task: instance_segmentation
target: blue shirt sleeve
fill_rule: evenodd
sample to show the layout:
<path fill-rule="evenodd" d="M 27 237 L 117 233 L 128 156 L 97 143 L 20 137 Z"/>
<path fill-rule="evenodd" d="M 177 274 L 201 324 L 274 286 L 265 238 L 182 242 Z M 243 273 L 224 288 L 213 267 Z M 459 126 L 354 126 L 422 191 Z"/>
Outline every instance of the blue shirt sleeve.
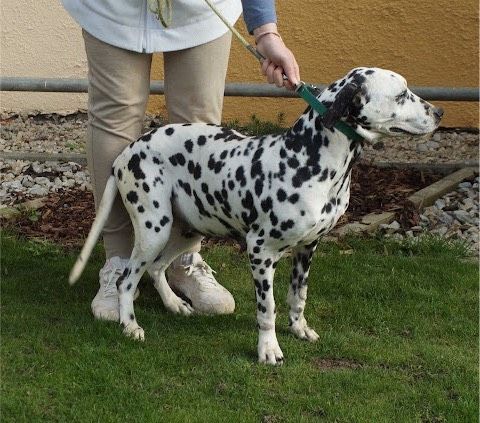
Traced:
<path fill-rule="evenodd" d="M 276 23 L 277 21 L 275 6 L 274 0 L 242 0 L 243 12 L 243 17 L 246 24 L 248 30 L 251 35 L 254 29 L 264 24 L 269 23 Z"/>

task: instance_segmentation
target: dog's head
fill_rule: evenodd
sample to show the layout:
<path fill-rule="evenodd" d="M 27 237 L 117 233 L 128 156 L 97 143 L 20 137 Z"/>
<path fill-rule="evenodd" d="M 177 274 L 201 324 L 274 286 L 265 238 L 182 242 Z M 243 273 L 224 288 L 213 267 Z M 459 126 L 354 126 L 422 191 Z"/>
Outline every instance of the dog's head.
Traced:
<path fill-rule="evenodd" d="M 444 111 L 423 100 L 408 89 L 406 79 L 394 72 L 378 68 L 356 68 L 351 71 L 343 78 L 335 82 L 322 92 L 319 99 L 330 108 L 322 120 L 327 128 L 331 128 L 340 119 L 344 120 L 351 124 L 363 138 L 372 140 L 384 136 L 408 135 L 419 136 L 433 132 L 438 126 Z"/>

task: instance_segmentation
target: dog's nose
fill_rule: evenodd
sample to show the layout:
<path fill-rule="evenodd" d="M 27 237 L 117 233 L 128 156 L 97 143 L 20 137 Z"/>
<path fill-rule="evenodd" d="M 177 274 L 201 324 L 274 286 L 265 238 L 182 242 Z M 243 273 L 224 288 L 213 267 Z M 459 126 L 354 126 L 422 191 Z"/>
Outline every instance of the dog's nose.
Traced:
<path fill-rule="evenodd" d="M 439 120 L 441 119 L 444 113 L 444 110 L 440 107 L 436 107 L 433 112 L 435 117 Z"/>

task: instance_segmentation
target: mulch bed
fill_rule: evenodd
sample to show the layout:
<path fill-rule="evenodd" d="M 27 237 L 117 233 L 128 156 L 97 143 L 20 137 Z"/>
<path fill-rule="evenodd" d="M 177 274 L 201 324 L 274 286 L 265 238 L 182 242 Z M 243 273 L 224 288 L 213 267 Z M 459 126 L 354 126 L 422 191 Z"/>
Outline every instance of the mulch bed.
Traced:
<path fill-rule="evenodd" d="M 413 226 L 418 223 L 419 215 L 414 206 L 406 200 L 408 196 L 440 179 L 442 175 L 412 170 L 379 169 L 369 165 L 356 165 L 353 170 L 349 211 L 341 219 L 340 224 L 355 221 L 367 214 L 394 211 L 398 213 L 397 220 L 405 227 Z M 94 218 L 94 210 L 93 193 L 86 191 L 74 190 L 49 195 L 46 204 L 35 212 L 24 215 L 14 221 L 1 222 L 3 227 L 11 229 L 28 238 L 40 238 L 49 240 L 66 247 L 74 247 L 82 245 L 89 231 Z"/>

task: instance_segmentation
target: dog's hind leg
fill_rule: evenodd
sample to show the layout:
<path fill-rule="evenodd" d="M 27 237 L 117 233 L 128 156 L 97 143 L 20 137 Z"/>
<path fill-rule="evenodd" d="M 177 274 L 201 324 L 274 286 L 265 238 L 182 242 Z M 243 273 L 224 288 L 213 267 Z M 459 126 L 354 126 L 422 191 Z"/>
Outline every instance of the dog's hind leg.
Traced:
<path fill-rule="evenodd" d="M 170 235 L 172 220 L 171 211 L 168 211 L 165 215 L 161 215 L 160 223 L 154 225 L 153 221 L 158 220 L 158 216 L 154 214 L 148 215 L 146 212 L 142 213 L 142 221 L 140 222 L 136 215 L 132 220 L 135 232 L 135 243 L 129 263 L 123 274 L 117 282 L 117 286 L 119 298 L 120 323 L 123 327 L 123 330 L 126 335 L 139 340 L 144 340 L 144 331 L 138 324 L 135 317 L 133 302 L 134 294 L 138 284 L 144 272 L 148 269 L 167 243 Z"/>
<path fill-rule="evenodd" d="M 192 250 L 201 241 L 202 236 L 197 234 L 187 233 L 175 223 L 172 228 L 170 237 L 166 245 L 149 270 L 149 272 L 154 281 L 154 285 L 162 299 L 164 306 L 170 311 L 175 314 L 191 315 L 193 309 L 190 304 L 175 294 L 169 285 L 166 279 L 165 272 L 167 268 L 175 258 L 184 253 Z"/>
<path fill-rule="evenodd" d="M 290 286 L 287 297 L 287 302 L 290 308 L 289 313 L 289 330 L 299 338 L 313 342 L 315 342 L 319 337 L 315 331 L 309 327 L 304 316 L 304 312 L 307 296 L 307 281 L 311 262 L 313 254 L 317 246 L 317 241 L 310 244 L 298 247 L 294 251 L 293 266 Z"/>

